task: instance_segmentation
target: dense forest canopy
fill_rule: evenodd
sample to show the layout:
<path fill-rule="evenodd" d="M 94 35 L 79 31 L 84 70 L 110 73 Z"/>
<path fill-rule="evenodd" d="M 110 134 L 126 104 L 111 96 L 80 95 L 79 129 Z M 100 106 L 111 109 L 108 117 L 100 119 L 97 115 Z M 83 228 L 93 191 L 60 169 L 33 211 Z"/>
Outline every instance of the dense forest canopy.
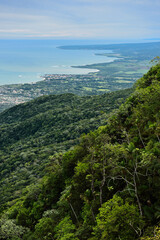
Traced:
<path fill-rule="evenodd" d="M 160 65 L 158 64 L 150 69 L 136 84 L 136 88 L 133 92 L 120 107 L 118 111 L 111 115 L 107 121 L 106 125 L 100 127 L 96 130 L 82 136 L 78 145 L 63 154 L 59 153 L 50 156 L 50 161 L 47 165 L 45 171 L 45 176 L 37 182 L 27 186 L 19 196 L 11 201 L 6 202 L 1 211 L 0 230 L 1 239 L 22 239 L 33 240 L 37 239 L 76 240 L 89 240 L 107 239 L 109 240 L 160 239 L 160 230 L 158 226 L 160 217 L 160 108 Z M 14 115 L 8 118 L 8 124 L 15 124 Z M 8 142 L 13 150 L 16 146 L 12 142 Z M 8 163 L 8 168 L 15 157 L 13 156 L 12 161 Z M 4 123 L 4 131 L 8 131 Z M 4 152 L 8 150 L 4 145 Z"/>
<path fill-rule="evenodd" d="M 97 96 L 83 97 L 79 97 L 73 94 L 68 94 L 44 96 L 23 104 L 18 105 L 5 111 L 0 114 L 0 143 L 1 147 L 0 152 L 0 169 L 1 173 L 0 178 L 0 201 L 1 207 L 10 200 L 21 196 L 24 187 L 32 183 L 34 183 L 45 174 L 45 165 L 49 162 L 53 155 L 60 152 L 64 152 L 79 142 L 80 135 L 96 129 L 101 125 L 105 125 L 108 117 L 112 110 L 117 109 L 122 102 L 126 99 L 133 90 L 134 89 L 129 89 Z"/>

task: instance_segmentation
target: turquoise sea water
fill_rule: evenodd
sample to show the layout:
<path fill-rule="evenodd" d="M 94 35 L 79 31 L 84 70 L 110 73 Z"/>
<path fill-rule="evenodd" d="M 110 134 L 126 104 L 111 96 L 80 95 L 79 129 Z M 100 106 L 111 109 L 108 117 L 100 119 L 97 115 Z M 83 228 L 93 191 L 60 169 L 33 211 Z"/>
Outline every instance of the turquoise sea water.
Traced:
<path fill-rule="evenodd" d="M 111 61 L 114 59 L 109 57 L 94 55 L 97 53 L 104 53 L 108 51 L 88 50 L 65 50 L 57 48 L 58 46 L 67 45 L 81 44 L 81 42 L 68 41 L 62 40 L 61 41 L 55 40 L 0 40 L 0 85 L 8 84 L 34 82 L 41 80 L 41 76 L 45 74 L 83 74 L 94 71 L 93 69 L 73 68 L 70 66 L 77 66 L 89 64 L 105 62 Z M 86 43 L 89 44 L 89 42 Z"/>

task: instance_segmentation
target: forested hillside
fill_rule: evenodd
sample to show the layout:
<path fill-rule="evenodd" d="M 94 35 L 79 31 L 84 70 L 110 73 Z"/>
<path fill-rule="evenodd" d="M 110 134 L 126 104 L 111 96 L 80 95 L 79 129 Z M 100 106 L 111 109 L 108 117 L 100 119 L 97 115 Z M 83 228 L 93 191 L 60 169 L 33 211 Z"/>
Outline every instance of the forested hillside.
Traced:
<path fill-rule="evenodd" d="M 152 67 L 147 74 L 137 82 L 135 90 L 120 107 L 108 120 L 106 125 L 100 127 L 96 130 L 82 136 L 78 145 L 69 151 L 63 154 L 58 154 L 50 156 L 50 162 L 46 167 L 47 174 L 35 184 L 29 186 L 21 192 L 21 196 L 17 195 L 17 199 L 7 202 L 4 210 L 1 214 L 1 229 L 0 231 L 1 239 L 21 239 L 34 240 L 38 239 L 73 240 L 92 240 L 105 239 L 109 240 L 160 239 L 160 229 L 157 227 L 160 219 L 160 103 L 160 64 Z M 8 118 L 8 124 L 14 124 L 15 116 Z M 12 145 L 11 139 L 11 149 L 15 149 L 16 145 Z M 28 137 L 27 132 L 23 135 Z M 20 160 L 17 167 L 21 164 Z M 10 167 L 10 161 L 7 166 Z M 5 147 L 3 151 L 7 151 Z M 31 164 L 28 160 L 27 164 Z"/>
<path fill-rule="evenodd" d="M 18 105 L 5 111 L 0 114 L 0 169 L 1 173 L 0 178 L 0 205 L 4 204 L 9 200 L 16 198 L 20 196 L 24 187 L 32 183 L 34 183 L 45 174 L 45 165 L 48 163 L 51 156 L 59 152 L 64 152 L 74 145 L 78 143 L 78 139 L 82 133 L 87 133 L 91 130 L 95 130 L 101 125 L 105 125 L 109 114 L 113 109 L 117 109 L 121 102 L 134 90 L 129 89 L 125 91 L 120 91 L 99 96 L 87 97 L 79 97 L 73 94 L 68 94 L 44 96 L 24 104 Z"/>

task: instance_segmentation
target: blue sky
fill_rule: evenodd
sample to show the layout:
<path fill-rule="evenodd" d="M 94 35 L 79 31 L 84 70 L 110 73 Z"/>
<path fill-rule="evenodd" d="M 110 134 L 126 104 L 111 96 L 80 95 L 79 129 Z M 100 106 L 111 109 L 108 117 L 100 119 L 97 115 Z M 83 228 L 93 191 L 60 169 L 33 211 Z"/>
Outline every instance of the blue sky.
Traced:
<path fill-rule="evenodd" d="M 0 39 L 69 39 L 143 39 L 160 38 L 160 0 L 0 0 Z"/>

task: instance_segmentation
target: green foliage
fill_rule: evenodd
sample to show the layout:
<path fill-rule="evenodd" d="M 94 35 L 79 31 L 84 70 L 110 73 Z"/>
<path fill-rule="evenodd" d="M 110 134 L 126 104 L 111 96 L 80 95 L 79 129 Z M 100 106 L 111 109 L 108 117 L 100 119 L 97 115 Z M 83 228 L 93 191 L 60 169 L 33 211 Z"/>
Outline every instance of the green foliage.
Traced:
<path fill-rule="evenodd" d="M 75 228 L 76 228 L 74 224 L 72 222 L 69 216 L 66 216 L 55 228 L 55 232 L 56 232 L 55 236 L 57 240 L 78 240 L 77 236 L 76 238 L 75 235 Z"/>
<path fill-rule="evenodd" d="M 44 217 L 39 220 L 39 221 L 35 226 L 35 230 L 34 235 L 35 239 L 39 239 L 42 240 L 46 239 L 48 240 L 52 240 L 54 235 L 54 230 L 55 222 L 50 218 Z"/>
<path fill-rule="evenodd" d="M 160 229 L 158 225 L 157 228 L 156 226 L 152 232 L 152 228 L 151 230 L 150 228 L 151 231 L 149 232 L 149 236 L 146 236 L 146 233 L 145 236 L 142 237 L 141 240 L 159 240 L 160 238 Z"/>
<path fill-rule="evenodd" d="M 131 239 L 135 239 L 141 234 L 141 230 L 144 224 L 143 221 L 138 212 L 138 209 L 133 205 L 128 203 L 128 202 L 124 203 L 123 199 L 115 195 L 114 195 L 112 199 L 103 204 L 101 208 L 98 210 L 100 211 L 96 218 L 97 224 L 98 225 L 94 228 L 94 232 L 96 239 L 101 239 L 116 240 L 121 239 L 126 240 Z"/>
<path fill-rule="evenodd" d="M 2 204 L 21 196 L 22 192 L 22 189 L 29 185 L 37 182 L 37 179 L 42 178 L 46 173 L 44 170 L 48 163 L 56 161 L 56 154 L 59 152 L 64 152 L 69 149 L 79 141 L 79 138 L 82 133 L 86 133 L 97 128 L 101 125 L 105 125 L 107 121 L 108 115 L 111 111 L 119 106 L 123 98 L 125 98 L 134 90 L 130 89 L 125 91 L 124 90 L 99 96 L 85 97 L 79 97 L 72 94 L 68 94 L 45 96 L 41 97 L 30 102 L 18 105 L 1 113 L 0 116 L 0 142 L 1 146 L 0 155 L 0 169 L 1 173 L 0 180 L 0 203 Z M 63 160 L 64 170 L 64 175 L 71 176 L 75 165 L 75 160 L 77 156 L 75 150 L 71 160 L 71 153 L 67 153 Z M 79 152 L 81 156 L 84 154 L 82 148 Z"/>
<path fill-rule="evenodd" d="M 160 144 L 160 87 L 159 74 L 160 64 L 153 67 L 140 81 L 134 92 L 108 120 L 106 125 L 88 133 L 80 138 L 79 145 L 71 149 L 64 154 L 55 154 L 48 152 L 48 159 L 46 160 L 44 155 L 38 151 L 33 153 L 33 147 L 30 151 L 26 146 L 27 153 L 23 151 L 20 159 L 16 154 L 7 160 L 5 153 L 1 154 L 1 159 L 3 159 L 2 168 L 3 177 L 1 181 L 4 194 L 3 202 L 7 201 L 12 193 L 17 194 L 12 201 L 8 202 L 3 208 L 8 220 L 14 223 L 14 227 L 22 227 L 22 229 L 30 229 L 22 235 L 22 239 L 32 240 L 39 239 L 77 239 L 82 240 L 95 239 L 106 239 L 110 240 L 115 239 L 129 240 L 136 239 L 153 239 L 153 236 L 148 234 L 148 229 L 152 228 L 159 223 L 160 215 Z M 44 177 L 35 181 L 30 185 L 24 188 L 23 182 L 19 183 L 21 187 L 15 189 L 11 186 L 17 183 L 17 167 L 26 180 L 30 179 L 27 170 L 35 167 L 37 172 L 43 176 L 41 169 L 35 163 L 35 159 L 40 157 L 41 168 L 47 163 Z M 9 192 L 4 191 L 6 186 L 13 191 Z M 159 238 L 159 230 L 155 231 Z M 11 149 L 17 146 L 11 144 Z M 6 173 L 5 166 L 10 173 Z M 7 146 L 3 151 L 8 151 Z"/>
<path fill-rule="evenodd" d="M 7 219 L 5 216 L 0 219 L 0 238 L 3 239 L 7 239 L 18 240 L 22 239 L 23 235 L 27 233 L 28 231 L 29 233 L 29 229 L 28 228 L 17 225 L 16 224 L 15 220 Z"/>
<path fill-rule="evenodd" d="M 148 73 L 143 76 L 142 78 L 137 81 L 136 86 L 138 86 L 138 88 L 145 88 L 156 82 L 156 81 L 160 81 L 160 73 L 159 64 L 156 65 L 152 67 L 151 68 L 148 72 Z"/>

